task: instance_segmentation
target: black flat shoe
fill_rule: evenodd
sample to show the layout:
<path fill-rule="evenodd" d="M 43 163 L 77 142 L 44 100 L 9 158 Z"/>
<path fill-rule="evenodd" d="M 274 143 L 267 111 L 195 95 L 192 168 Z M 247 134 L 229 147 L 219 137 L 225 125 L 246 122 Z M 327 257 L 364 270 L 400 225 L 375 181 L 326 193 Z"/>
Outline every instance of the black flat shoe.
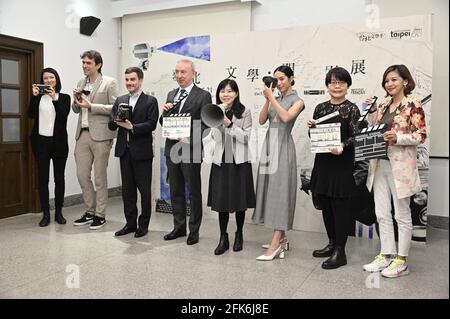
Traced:
<path fill-rule="evenodd" d="M 40 222 L 39 221 L 39 226 L 41 227 L 45 227 L 49 225 L 50 221 L 50 214 L 49 212 L 45 212 L 44 211 L 43 216 Z"/>
<path fill-rule="evenodd" d="M 141 229 L 139 228 L 135 233 L 134 237 L 137 238 L 145 236 L 148 232 L 148 229 Z"/>
<path fill-rule="evenodd" d="M 330 240 L 328 245 L 326 246 L 322 249 L 318 250 L 314 250 L 312 255 L 314 256 L 312 257 L 330 257 L 332 254 L 334 250 L 335 246 L 334 240 Z"/>
<path fill-rule="evenodd" d="M 136 231 L 137 228 L 135 227 L 131 227 L 127 225 L 126 224 L 123 228 L 115 233 L 115 236 L 122 236 Z"/>
<path fill-rule="evenodd" d="M 187 239 L 187 245 L 193 245 L 199 242 L 199 236 L 198 234 L 194 234 L 190 233 Z"/>
<path fill-rule="evenodd" d="M 322 263 L 322 268 L 325 269 L 334 269 L 338 268 L 347 264 L 347 261 L 344 247 L 336 246 L 330 258 L 329 258 Z"/>
<path fill-rule="evenodd" d="M 177 238 L 186 236 L 186 232 L 182 232 L 174 229 L 169 233 L 164 236 L 164 240 L 173 240 Z"/>

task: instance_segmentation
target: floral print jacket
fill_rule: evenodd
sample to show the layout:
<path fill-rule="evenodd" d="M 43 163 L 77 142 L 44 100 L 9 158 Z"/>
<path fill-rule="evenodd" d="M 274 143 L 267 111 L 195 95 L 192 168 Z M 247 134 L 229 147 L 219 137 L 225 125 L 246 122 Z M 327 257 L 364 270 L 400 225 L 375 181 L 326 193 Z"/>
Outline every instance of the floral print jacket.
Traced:
<path fill-rule="evenodd" d="M 397 136 L 397 141 L 395 145 L 389 145 L 387 151 L 392 170 L 398 198 L 404 198 L 409 197 L 421 190 L 421 185 L 417 165 L 417 153 L 416 146 L 424 142 L 427 136 L 426 131 L 425 115 L 420 101 L 409 96 L 403 98 L 400 106 L 396 112 L 391 129 L 395 131 Z M 369 118 L 369 125 L 374 125 L 379 124 L 387 107 L 391 104 L 393 98 L 388 98 L 378 106 L 377 111 L 372 114 Z M 367 183 L 368 190 L 371 190 L 373 185 L 374 177 L 378 162 L 378 159 L 370 160 Z"/>

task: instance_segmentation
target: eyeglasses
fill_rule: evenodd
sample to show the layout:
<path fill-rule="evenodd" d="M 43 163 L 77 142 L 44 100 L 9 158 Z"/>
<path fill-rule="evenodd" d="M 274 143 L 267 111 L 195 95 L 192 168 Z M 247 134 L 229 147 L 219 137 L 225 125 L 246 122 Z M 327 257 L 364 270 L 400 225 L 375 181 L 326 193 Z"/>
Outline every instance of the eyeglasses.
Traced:
<path fill-rule="evenodd" d="M 329 84 L 333 86 L 338 86 L 336 85 L 343 86 L 346 84 L 348 84 L 344 81 L 331 81 Z"/>
<path fill-rule="evenodd" d="M 91 92 L 88 90 L 82 90 L 82 92 L 81 93 L 87 96 L 90 95 Z"/>

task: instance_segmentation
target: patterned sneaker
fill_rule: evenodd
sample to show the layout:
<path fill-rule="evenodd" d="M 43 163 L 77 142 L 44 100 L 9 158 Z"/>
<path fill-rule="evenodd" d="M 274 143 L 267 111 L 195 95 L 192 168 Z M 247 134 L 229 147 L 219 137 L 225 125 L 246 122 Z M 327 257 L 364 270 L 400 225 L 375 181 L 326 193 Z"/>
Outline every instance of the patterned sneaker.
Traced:
<path fill-rule="evenodd" d="M 89 213 L 90 212 L 85 212 L 82 216 L 82 217 L 74 221 L 73 225 L 78 226 L 89 224 L 93 222 L 94 215 Z"/>
<path fill-rule="evenodd" d="M 391 258 L 386 258 L 384 255 L 378 254 L 372 262 L 363 266 L 363 270 L 370 272 L 377 272 L 381 271 L 385 269 L 391 264 L 392 260 Z"/>
<path fill-rule="evenodd" d="M 397 258 L 392 261 L 392 262 L 388 267 L 381 272 L 382 276 L 390 278 L 394 278 L 409 274 L 409 268 L 405 260 L 404 260 Z"/>
<path fill-rule="evenodd" d="M 97 216 L 94 216 L 93 221 L 90 227 L 91 230 L 94 230 L 102 228 L 105 224 L 106 222 L 105 218 Z"/>

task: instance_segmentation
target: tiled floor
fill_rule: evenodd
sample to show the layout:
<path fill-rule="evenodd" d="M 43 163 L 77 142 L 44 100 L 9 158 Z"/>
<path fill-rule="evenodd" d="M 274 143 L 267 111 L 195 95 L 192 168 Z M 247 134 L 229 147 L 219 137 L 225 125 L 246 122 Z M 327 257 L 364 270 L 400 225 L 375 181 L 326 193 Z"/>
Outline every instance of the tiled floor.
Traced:
<path fill-rule="evenodd" d="M 114 232 L 123 226 L 122 203 L 120 197 L 110 198 L 107 215 L 107 224 L 100 231 L 90 231 L 88 226 L 75 227 L 70 223 L 82 213 L 82 206 L 65 207 L 64 214 L 69 221 L 68 225 L 55 225 L 53 221 L 50 226 L 43 228 L 37 226 L 41 215 L 26 215 L 0 220 L 0 298 L 233 298 L 321 298 L 449 298 L 449 258 L 448 231 L 428 228 L 428 244 L 413 244 L 410 257 L 411 275 L 395 279 L 387 279 L 374 276 L 369 278 L 361 267 L 378 253 L 379 241 L 350 238 L 347 247 L 348 265 L 335 270 L 324 271 L 320 266 L 321 260 L 311 257 L 312 250 L 323 246 L 327 240 L 325 234 L 296 231 L 288 232 L 291 247 L 283 261 L 279 259 L 269 262 L 258 262 L 254 259 L 264 251 L 259 246 L 270 239 L 271 232 L 263 227 L 247 223 L 244 229 L 244 250 L 236 253 L 231 250 L 220 256 L 215 256 L 213 251 L 218 241 L 218 223 L 214 213 L 206 212 L 202 224 L 200 242 L 192 247 L 185 244 L 186 237 L 167 242 L 161 237 L 172 228 L 172 215 L 154 213 L 151 220 L 149 235 L 136 240 L 132 234 L 118 238 L 114 238 Z M 231 244 L 234 239 L 235 223 L 231 217 L 229 229 Z M 377 288 L 367 289 L 366 281 Z"/>

